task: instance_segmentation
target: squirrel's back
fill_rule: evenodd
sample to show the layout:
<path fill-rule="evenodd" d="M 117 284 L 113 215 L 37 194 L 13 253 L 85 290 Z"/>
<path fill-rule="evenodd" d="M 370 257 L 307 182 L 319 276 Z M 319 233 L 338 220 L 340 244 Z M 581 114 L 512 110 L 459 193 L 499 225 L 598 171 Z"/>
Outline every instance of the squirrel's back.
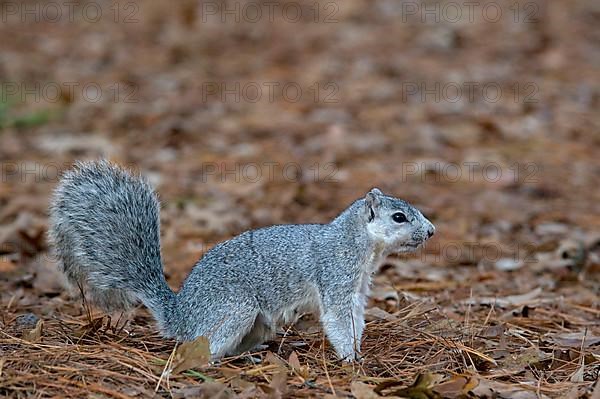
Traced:
<path fill-rule="evenodd" d="M 149 307 L 157 319 L 163 331 L 176 310 L 175 295 L 168 286 L 164 277 L 160 251 L 159 204 L 156 194 L 148 182 L 123 170 L 107 161 L 79 162 L 75 168 L 64 175 L 54 194 L 50 210 L 49 238 L 53 243 L 62 268 L 70 283 L 77 287 L 94 303 L 108 311 L 126 309 L 139 300 Z"/>

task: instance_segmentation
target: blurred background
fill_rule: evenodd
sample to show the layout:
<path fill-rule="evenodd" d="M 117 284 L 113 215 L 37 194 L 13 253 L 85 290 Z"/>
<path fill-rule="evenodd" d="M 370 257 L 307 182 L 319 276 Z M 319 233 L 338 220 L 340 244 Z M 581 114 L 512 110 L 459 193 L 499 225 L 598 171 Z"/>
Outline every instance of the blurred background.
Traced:
<path fill-rule="evenodd" d="M 48 197 L 60 174 L 75 160 L 105 157 L 143 172 L 157 187 L 163 201 L 164 244 L 168 267 L 188 269 L 200 250 L 247 228 L 277 223 L 326 221 L 373 186 L 416 203 L 438 224 L 438 242 L 491 240 L 511 244 L 532 239 L 521 236 L 546 223 L 560 224 L 559 231 L 588 230 L 600 227 L 600 112 L 600 54 L 599 7 L 596 1 L 550 2 L 541 1 L 427 2 L 390 0 L 300 1 L 185 1 L 172 4 L 151 1 L 109 2 L 2 1 L 0 53 L 0 156 L 2 167 L 0 223 L 9 224 L 24 213 L 44 221 Z"/>
<path fill-rule="evenodd" d="M 579 305 L 598 309 L 598 253 L 600 246 L 600 2 L 596 1 L 486 0 L 480 2 L 375 0 L 205 1 L 90 1 L 67 3 L 48 1 L 0 1 L 0 158 L 2 170 L 0 185 L 0 269 L 5 277 L 2 303 L 18 291 L 24 307 L 48 293 L 63 291 L 50 283 L 53 267 L 44 238 L 49 197 L 59 175 L 76 160 L 105 157 L 145 174 L 157 188 L 163 203 L 162 220 L 163 251 L 170 284 L 176 288 L 199 256 L 214 244 L 250 228 L 279 223 L 326 222 L 374 186 L 416 204 L 437 226 L 437 235 L 421 252 L 399 262 L 396 272 L 380 276 L 376 283 L 432 297 L 440 307 L 474 295 L 522 294 L 541 286 L 549 295 L 579 298 Z"/>

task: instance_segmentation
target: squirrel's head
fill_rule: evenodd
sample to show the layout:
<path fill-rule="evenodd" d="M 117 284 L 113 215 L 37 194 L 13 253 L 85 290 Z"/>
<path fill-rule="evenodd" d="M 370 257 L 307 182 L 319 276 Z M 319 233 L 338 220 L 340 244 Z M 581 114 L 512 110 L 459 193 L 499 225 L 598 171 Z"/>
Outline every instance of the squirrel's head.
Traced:
<path fill-rule="evenodd" d="M 367 231 L 375 241 L 383 243 L 386 253 L 409 252 L 414 250 L 434 234 L 435 227 L 420 211 L 405 201 L 383 194 L 378 188 L 374 188 L 365 195 L 365 202 L 364 214 L 367 221 Z"/>

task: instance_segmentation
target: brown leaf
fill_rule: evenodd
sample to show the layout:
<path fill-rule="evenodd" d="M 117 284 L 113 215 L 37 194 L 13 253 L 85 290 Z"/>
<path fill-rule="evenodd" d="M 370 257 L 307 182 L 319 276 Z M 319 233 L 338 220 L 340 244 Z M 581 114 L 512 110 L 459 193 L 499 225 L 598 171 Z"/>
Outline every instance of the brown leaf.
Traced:
<path fill-rule="evenodd" d="M 39 342 L 41 339 L 43 328 L 43 319 L 42 321 L 41 319 L 37 321 L 36 326 L 34 329 L 27 331 L 24 332 L 22 338 L 27 341 L 34 343 Z"/>
<path fill-rule="evenodd" d="M 596 344 L 600 342 L 600 336 L 589 335 L 584 332 L 576 332 L 572 333 L 552 334 L 551 339 L 558 345 L 566 347 L 572 347 L 579 348 L 583 346 L 585 348 Z"/>
<path fill-rule="evenodd" d="M 0 245 L 4 253 L 16 253 L 22 255 L 32 256 L 37 254 L 40 250 L 44 249 L 46 245 L 43 232 L 43 223 L 40 219 L 29 212 L 23 212 L 20 210 L 17 217 L 12 223 L 6 224 L 0 226 Z M 19 207 L 18 201 L 13 202 Z M 5 208 L 2 213 L 5 214 L 7 209 Z M 1 215 L 0 219 L 4 219 Z"/>
<path fill-rule="evenodd" d="M 527 367 L 530 365 L 546 360 L 549 356 L 543 352 L 536 348 L 531 347 L 520 351 L 512 356 L 512 354 L 503 360 L 501 363 L 504 367 L 512 369 L 522 369 Z"/>
<path fill-rule="evenodd" d="M 222 367 L 217 369 L 224 377 L 229 378 L 234 378 L 239 377 L 241 373 L 240 369 L 236 369 L 224 367 Z"/>
<path fill-rule="evenodd" d="M 173 375 L 189 369 L 207 365 L 211 357 L 208 338 L 201 336 L 192 341 L 189 341 L 181 344 L 177 350 L 173 363 Z"/>
<path fill-rule="evenodd" d="M 298 370 L 302 367 L 301 366 L 297 353 L 294 351 L 293 350 L 288 359 L 288 362 L 292 369 Z"/>
<path fill-rule="evenodd" d="M 265 357 L 264 362 L 267 364 L 272 364 L 277 365 L 281 367 L 286 370 L 287 370 L 287 365 L 284 360 L 279 357 L 270 351 L 268 351 Z M 296 358 L 297 360 L 297 355 Z"/>
<path fill-rule="evenodd" d="M 399 298 L 398 292 L 392 287 L 375 287 L 372 291 L 370 297 L 375 300 L 379 302 L 384 302 L 390 300 L 398 302 Z"/>
<path fill-rule="evenodd" d="M 74 336 L 81 338 L 90 334 L 94 334 L 100 330 L 104 326 L 105 316 L 101 316 L 93 319 L 86 324 L 76 329 L 73 333 Z"/>
<path fill-rule="evenodd" d="M 14 271 L 17 270 L 17 264 L 8 259 L 6 256 L 2 256 L 1 258 L 0 256 L 0 273 L 6 274 Z"/>
<path fill-rule="evenodd" d="M 397 390 L 385 395 L 387 397 L 391 395 L 412 399 L 441 399 L 442 396 L 432 390 L 432 388 L 437 382 L 441 380 L 442 376 L 438 374 L 426 373 L 417 375 L 415 381 L 411 386 Z M 392 381 L 379 385 L 376 390 L 380 394 L 382 390 L 398 384 Z"/>
<path fill-rule="evenodd" d="M 234 397 L 237 399 L 247 399 L 264 398 L 265 396 L 264 392 L 260 386 L 256 385 L 252 387 L 249 387 L 245 389 L 237 395 Z M 269 389 L 271 388 L 266 387 Z"/>
<path fill-rule="evenodd" d="M 455 398 L 466 394 L 478 385 L 478 381 L 475 377 L 467 375 L 456 375 L 449 379 L 433 387 L 433 391 L 437 392 L 445 398 Z"/>
<path fill-rule="evenodd" d="M 481 332 L 481 336 L 488 338 L 492 338 L 501 337 L 506 329 L 506 327 L 502 324 L 497 324 L 499 325 L 490 326 L 486 328 Z"/>
<path fill-rule="evenodd" d="M 596 382 L 595 387 L 592 394 L 590 399 L 600 399 L 600 380 L 599 378 Z"/>
<path fill-rule="evenodd" d="M 63 292 L 65 288 L 64 277 L 54 259 L 47 257 L 36 257 L 36 259 L 31 262 L 30 266 L 35 274 L 35 278 L 33 281 L 33 287 L 38 291 L 45 294 L 50 293 L 59 293 Z"/>
<path fill-rule="evenodd" d="M 355 381 L 351 383 L 351 391 L 353 395 L 356 399 L 372 399 L 381 398 L 378 394 L 374 392 L 373 387 L 361 382 Z"/>
<path fill-rule="evenodd" d="M 471 390 L 476 397 L 493 397 L 504 398 L 527 399 L 549 399 L 547 395 L 541 394 L 538 396 L 534 391 L 525 389 L 517 385 L 484 379 L 481 379 L 478 386 Z"/>
<path fill-rule="evenodd" d="M 307 365 L 302 366 L 299 360 L 297 353 L 294 350 L 290 355 L 288 361 L 289 364 L 293 371 L 297 373 L 300 377 L 304 379 L 308 379 L 309 377 L 309 366 Z"/>
<path fill-rule="evenodd" d="M 245 380 L 240 376 L 238 374 L 238 376 L 232 379 L 230 383 L 231 387 L 235 389 L 239 389 L 240 391 L 245 390 L 249 388 L 253 388 L 257 385 L 249 381 Z"/>
<path fill-rule="evenodd" d="M 474 298 L 467 300 L 463 301 L 464 304 L 471 305 L 492 305 L 503 308 L 505 307 L 523 305 L 528 304 L 534 302 L 537 298 L 542 292 L 542 288 L 539 287 L 527 293 L 519 295 L 513 295 L 502 297 L 486 297 Z"/>
<path fill-rule="evenodd" d="M 199 385 L 190 386 L 177 390 L 173 390 L 173 398 L 180 399 L 227 399 L 235 397 L 234 393 L 225 384 L 214 381 L 212 382 L 205 382 Z"/>
<path fill-rule="evenodd" d="M 374 307 L 366 309 L 365 313 L 365 317 L 366 321 L 381 320 L 390 321 L 394 321 L 398 319 L 395 315 L 391 314 L 384 310 L 378 307 Z"/>
<path fill-rule="evenodd" d="M 582 361 L 581 364 L 575 372 L 571 375 L 570 380 L 571 382 L 578 383 L 583 383 L 584 381 L 584 365 Z"/>
<path fill-rule="evenodd" d="M 268 386 L 274 391 L 271 396 L 274 397 L 282 397 L 286 395 L 287 391 L 287 371 L 281 371 L 275 374 L 274 374 L 271 382 Z"/>

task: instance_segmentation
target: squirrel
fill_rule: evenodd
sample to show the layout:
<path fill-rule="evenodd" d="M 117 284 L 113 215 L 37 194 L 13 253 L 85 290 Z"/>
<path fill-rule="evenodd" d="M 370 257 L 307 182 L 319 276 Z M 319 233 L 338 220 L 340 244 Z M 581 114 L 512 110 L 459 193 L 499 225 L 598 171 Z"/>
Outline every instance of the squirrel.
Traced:
<path fill-rule="evenodd" d="M 123 311 L 141 302 L 151 311 L 163 336 L 185 342 L 203 336 L 208 339 L 212 359 L 217 360 L 223 356 L 241 354 L 273 338 L 278 327 L 295 321 L 296 316 L 302 312 L 316 313 L 331 344 L 340 358 L 346 361 L 360 360 L 360 343 L 365 325 L 364 314 L 372 275 L 388 254 L 413 251 L 434 234 L 435 227 L 420 211 L 403 200 L 386 195 L 375 187 L 327 224 L 278 225 L 251 230 L 216 245 L 197 262 L 177 293 L 170 289 L 164 277 L 160 246 L 159 200 L 156 193 L 147 180 L 105 160 L 81 162 L 64 174 L 51 199 L 49 237 L 68 282 L 84 291 L 88 300 L 106 311 Z"/>

